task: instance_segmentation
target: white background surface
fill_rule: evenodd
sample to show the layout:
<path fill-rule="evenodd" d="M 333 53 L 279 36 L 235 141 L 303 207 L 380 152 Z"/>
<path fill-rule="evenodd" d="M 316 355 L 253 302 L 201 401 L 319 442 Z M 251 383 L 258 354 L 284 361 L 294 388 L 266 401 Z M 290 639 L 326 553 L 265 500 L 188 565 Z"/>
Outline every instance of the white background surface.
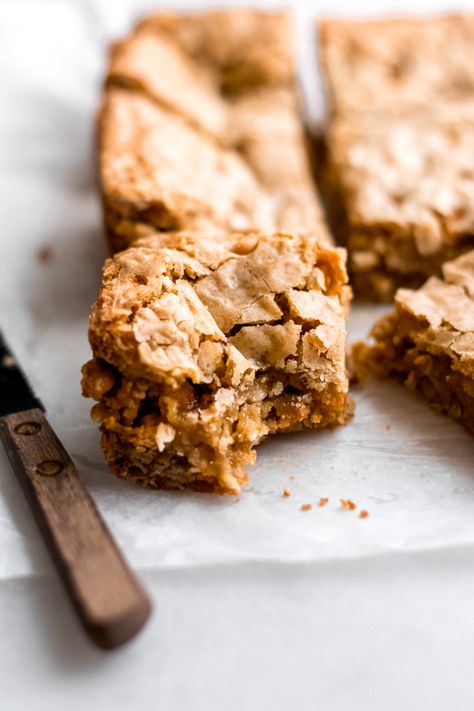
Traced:
<path fill-rule="evenodd" d="M 0 322 L 47 407 L 51 419 L 128 558 L 143 577 L 155 602 L 154 616 L 140 637 L 113 655 L 94 650 L 79 630 L 5 457 L 0 451 L 0 708 L 4 711 L 154 710 L 177 711 L 324 709 L 335 711 L 466 711 L 474 707 L 474 481 L 472 440 L 458 426 L 430 412 L 424 404 L 393 384 L 376 384 L 354 393 L 358 409 L 351 425 L 334 433 L 291 435 L 261 446 L 251 485 L 239 500 L 192 494 L 153 493 L 131 487 L 107 474 L 100 452 L 96 427 L 88 418 L 90 403 L 80 398 L 79 367 L 90 356 L 86 336 L 88 310 L 95 296 L 104 253 L 93 169 L 92 126 L 108 39 L 124 33 L 145 9 L 158 6 L 158 1 L 0 0 L 0 222 L 3 234 L 0 267 Z M 353 2 L 296 2 L 305 90 L 313 117 L 321 114 L 309 20 L 318 15 L 353 14 Z M 358 14 L 474 7 L 473 2 L 357 2 Z M 350 322 L 351 340 L 364 334 L 380 310 L 355 308 Z M 371 513 L 365 521 L 337 506 L 340 497 L 351 498 Z M 316 503 L 320 496 L 330 496 L 329 506 L 302 514 L 301 503 Z M 55 250 L 51 260 L 40 264 L 36 251 L 47 244 Z M 290 498 L 281 497 L 286 486 L 293 490 Z M 203 5 L 177 2 L 167 7 Z"/>

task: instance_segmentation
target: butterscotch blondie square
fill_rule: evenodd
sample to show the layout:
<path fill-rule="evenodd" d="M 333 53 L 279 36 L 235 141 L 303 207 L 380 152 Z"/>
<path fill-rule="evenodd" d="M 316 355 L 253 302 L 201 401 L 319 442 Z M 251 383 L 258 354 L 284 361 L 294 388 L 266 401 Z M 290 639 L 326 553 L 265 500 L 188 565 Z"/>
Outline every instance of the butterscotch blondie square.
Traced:
<path fill-rule="evenodd" d="M 471 102 L 474 94 L 474 14 L 362 21 L 325 20 L 318 24 L 319 53 L 330 113 L 338 116 L 370 111 L 388 115 L 410 107 L 413 111 L 431 107 L 435 113 L 444 104 L 451 106 L 466 101 Z"/>
<path fill-rule="evenodd" d="M 326 138 L 327 159 L 323 182 L 334 230 L 349 250 L 349 270 L 356 295 L 372 300 L 389 301 L 398 287 L 419 287 L 431 274 L 439 275 L 442 264 L 474 246 L 474 175 L 471 164 L 474 149 L 474 16 L 445 16 L 432 18 L 355 22 L 326 21 L 320 27 L 320 54 L 329 104 L 330 118 Z"/>
<path fill-rule="evenodd" d="M 470 433 L 474 435 L 474 250 L 443 266 L 443 278 L 432 277 L 418 290 L 401 289 L 397 292 L 394 311 L 377 322 L 372 331 L 373 341 L 372 345 L 356 344 L 353 353 L 356 373 L 361 379 L 371 372 L 383 377 L 393 376 L 401 380 L 406 386 L 423 394 L 435 409 L 462 423 Z"/>
<path fill-rule="evenodd" d="M 269 232 L 281 230 L 314 233 L 322 240 L 330 242 L 312 180 L 295 83 L 292 24 L 289 14 L 241 10 L 233 10 L 191 15 L 156 15 L 142 21 L 130 35 L 112 48 L 98 124 L 101 180 L 106 228 L 112 252 L 123 248 L 152 231 L 213 230 L 219 235 L 230 231 L 251 229 Z"/>
<path fill-rule="evenodd" d="M 439 275 L 443 263 L 474 247 L 474 174 L 472 163 L 474 152 L 474 103 L 462 111 L 447 111 L 435 117 L 376 117 L 370 116 L 333 121 L 328 133 L 328 154 L 326 184 L 335 230 L 349 251 L 349 270 L 356 295 L 371 300 L 388 301 L 399 287 L 417 288 L 431 275 Z"/>
<path fill-rule="evenodd" d="M 312 237 L 279 233 L 266 236 L 254 233 L 228 235 L 222 239 L 194 233 L 163 234 L 145 238 L 105 262 L 102 287 L 90 318 L 90 340 L 94 357 L 83 369 L 83 394 L 97 400 L 92 416 L 101 424 L 103 451 L 112 470 L 121 477 L 155 488 L 188 489 L 237 494 L 247 479 L 244 467 L 255 460 L 254 448 L 264 437 L 279 432 L 344 424 L 348 414 L 345 360 L 345 317 L 348 295 L 343 251 L 323 245 Z"/>

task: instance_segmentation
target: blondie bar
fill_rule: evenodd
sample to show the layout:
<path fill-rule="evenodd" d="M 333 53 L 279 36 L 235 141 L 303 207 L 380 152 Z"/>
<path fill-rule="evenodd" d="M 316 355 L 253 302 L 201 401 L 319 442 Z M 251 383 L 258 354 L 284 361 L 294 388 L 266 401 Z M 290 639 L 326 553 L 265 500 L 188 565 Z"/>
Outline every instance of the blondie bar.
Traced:
<path fill-rule="evenodd" d="M 439 275 L 443 263 L 474 247 L 474 103 L 470 107 L 465 106 L 463 112 L 449 112 L 433 117 L 386 117 L 382 122 L 379 117 L 370 116 L 333 121 L 328 133 L 328 158 L 325 182 L 334 228 L 343 243 L 348 246 L 351 281 L 356 295 L 370 300 L 388 301 L 399 287 L 417 288 L 431 275 Z"/>
<path fill-rule="evenodd" d="M 329 244 L 330 240 L 314 188 L 298 105 L 293 54 L 293 31 L 289 14 L 234 10 L 193 15 L 155 15 L 141 22 L 131 34 L 112 48 L 98 124 L 101 180 L 106 230 L 112 251 L 125 248 L 139 238 L 156 231 L 203 230 L 219 234 L 243 230 L 307 232 Z"/>
<path fill-rule="evenodd" d="M 349 270 L 356 295 L 371 300 L 385 301 L 391 299 L 398 287 L 418 287 L 431 275 L 439 275 L 443 262 L 456 257 L 474 246 L 474 174 L 471 166 L 474 153 L 474 16 L 451 16 L 435 18 L 365 22 L 323 22 L 320 31 L 322 65 L 328 95 L 330 118 L 326 139 L 327 156 L 323 182 L 334 231 L 349 250 Z"/>
<path fill-rule="evenodd" d="M 443 266 L 443 278 L 432 277 L 418 290 L 400 289 L 396 295 L 394 311 L 377 322 L 372 331 L 373 345 L 355 344 L 353 352 L 356 375 L 363 379 L 370 372 L 383 377 L 394 376 L 404 382 L 406 386 L 423 394 L 435 409 L 462 423 L 470 433 L 474 435 L 474 250 L 447 264 Z"/>
<path fill-rule="evenodd" d="M 93 417 L 101 424 L 103 451 L 112 470 L 119 476 L 154 488 L 179 489 L 183 488 L 236 494 L 247 479 L 244 467 L 255 460 L 254 446 L 267 436 L 282 431 L 326 427 L 344 423 L 349 414 L 345 360 L 345 315 L 348 298 L 343 250 L 320 244 L 316 239 L 303 235 L 245 233 L 228 235 L 221 239 L 194 232 L 156 235 L 138 240 L 135 246 L 116 254 L 105 263 L 101 292 L 90 316 L 90 339 L 94 357 L 83 369 L 83 393 L 99 402 L 93 407 Z"/>

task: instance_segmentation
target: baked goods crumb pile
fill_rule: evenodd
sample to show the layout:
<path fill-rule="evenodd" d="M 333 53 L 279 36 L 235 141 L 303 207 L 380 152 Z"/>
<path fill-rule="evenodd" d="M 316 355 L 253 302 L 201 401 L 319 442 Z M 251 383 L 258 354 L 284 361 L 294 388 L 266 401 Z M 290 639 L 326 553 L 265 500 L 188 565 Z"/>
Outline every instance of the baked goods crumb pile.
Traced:
<path fill-rule="evenodd" d="M 348 295 L 343 253 L 305 236 L 244 234 L 219 241 L 189 232 L 147 238 L 109 260 L 105 265 L 102 288 L 91 315 L 90 336 L 94 359 L 84 367 L 83 394 L 99 401 L 92 414 L 101 424 L 103 450 L 115 474 L 154 487 L 206 490 L 237 494 L 247 478 L 243 467 L 254 460 L 253 447 L 269 434 L 304 428 L 318 428 L 342 424 L 346 418 L 347 378 L 345 368 L 345 314 Z"/>

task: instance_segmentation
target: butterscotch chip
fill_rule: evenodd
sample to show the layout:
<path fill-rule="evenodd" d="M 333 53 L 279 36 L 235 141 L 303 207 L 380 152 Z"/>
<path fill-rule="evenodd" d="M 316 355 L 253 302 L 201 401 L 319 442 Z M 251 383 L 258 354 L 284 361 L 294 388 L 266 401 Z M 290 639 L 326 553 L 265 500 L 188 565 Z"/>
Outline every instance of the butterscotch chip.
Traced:
<path fill-rule="evenodd" d="M 112 470 L 121 477 L 157 488 L 188 488 L 236 494 L 247 479 L 244 467 L 255 460 L 254 446 L 271 433 L 309 428 L 316 429 L 345 423 L 347 416 L 346 404 L 348 383 L 345 368 L 345 319 L 347 291 L 343 252 L 302 235 L 274 234 L 233 234 L 219 240 L 193 231 L 145 238 L 105 263 L 102 287 L 90 318 L 90 338 L 94 359 L 83 368 L 83 393 L 98 400 L 93 412 L 101 424 L 102 446 Z"/>
<path fill-rule="evenodd" d="M 329 501 L 329 498 L 325 497 L 321 497 L 319 500 L 319 506 L 322 507 L 327 505 Z"/>
<path fill-rule="evenodd" d="M 300 509 L 302 512 L 306 512 L 311 510 L 312 509 L 312 505 L 310 504 L 304 504 L 302 505 L 301 505 Z"/>
<path fill-rule="evenodd" d="M 246 230 L 303 232 L 315 234 L 320 240 L 331 243 L 312 181 L 295 82 L 294 35 L 290 14 L 237 10 L 190 15 L 154 15 L 141 22 L 128 37 L 115 44 L 111 51 L 103 101 L 98 122 L 100 169 L 106 229 L 113 252 L 154 231 L 202 230 L 215 232 L 216 238 L 230 231 Z"/>
<path fill-rule="evenodd" d="M 341 505 L 342 508 L 348 510 L 353 510 L 356 508 L 356 504 L 350 500 L 348 499 L 340 499 Z"/>
<path fill-rule="evenodd" d="M 435 409 L 462 423 L 468 431 L 474 434 L 474 250 L 443 266 L 443 278 L 431 277 L 419 290 L 400 289 L 396 295 L 394 311 L 379 320 L 372 329 L 372 342 L 368 344 L 358 343 L 354 348 L 353 355 L 355 366 L 362 378 L 374 373 L 381 377 L 393 376 L 404 383 L 409 388 L 423 394 Z"/>

